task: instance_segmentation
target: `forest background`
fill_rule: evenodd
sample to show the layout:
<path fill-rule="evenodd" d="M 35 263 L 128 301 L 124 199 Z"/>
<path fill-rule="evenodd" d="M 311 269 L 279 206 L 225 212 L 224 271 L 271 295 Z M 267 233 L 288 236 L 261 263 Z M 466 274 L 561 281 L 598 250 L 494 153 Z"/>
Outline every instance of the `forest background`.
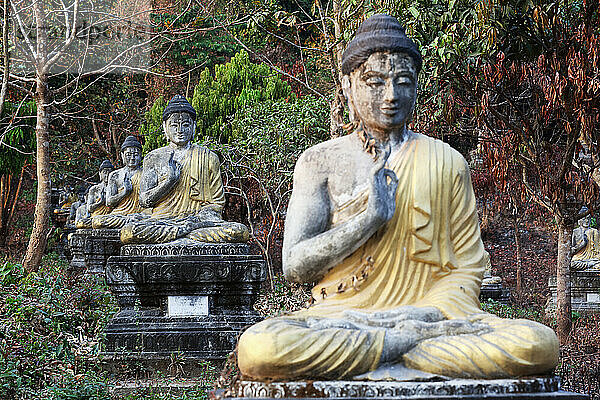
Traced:
<path fill-rule="evenodd" d="M 544 289 L 530 283 L 536 266 L 557 274 L 559 287 L 557 331 L 565 347 L 572 339 L 569 289 L 570 235 L 584 205 L 593 213 L 598 209 L 599 160 L 598 155 L 600 75 L 598 71 L 600 15 L 597 1 L 483 0 L 274 0 L 237 1 L 121 0 L 107 3 L 116 20 L 136 34 L 142 46 L 131 45 L 122 52 L 147 61 L 145 65 L 132 66 L 93 47 L 93 35 L 110 37 L 110 29 L 75 24 L 77 13 L 96 4 L 93 0 L 47 3 L 3 0 L 2 85 L 0 96 L 0 244 L 8 256 L 23 261 L 24 274 L 38 271 L 43 254 L 52 251 L 60 234 L 51 223 L 51 188 L 70 187 L 75 194 L 98 180 L 97 168 L 105 157 L 120 166 L 119 147 L 125 137 L 133 133 L 144 143 L 144 153 L 165 144 L 160 127 L 162 110 L 173 94 L 185 94 L 200 114 L 195 140 L 216 151 L 221 160 L 227 194 L 226 219 L 245 223 L 251 227 L 253 246 L 268 260 L 270 288 L 275 289 L 280 270 L 283 226 L 294 164 L 301 151 L 321 141 L 347 133 L 348 110 L 340 88 L 340 56 L 359 23 L 374 13 L 385 12 L 397 17 L 420 48 L 425 62 L 419 80 L 417 105 L 410 129 L 448 142 L 465 156 L 471 166 L 484 237 L 506 232 L 513 240 L 505 254 L 491 251 L 494 264 L 513 263 L 503 276 L 514 288 L 515 297 L 524 305 L 543 307 Z M 527 252 L 538 243 L 526 242 L 540 229 L 540 249 L 552 243 L 547 260 Z M 71 68 L 90 59 L 103 61 L 92 68 Z M 50 34 L 55 23 L 60 36 Z M 86 46 L 76 43 L 83 36 Z M 61 13 L 73 18 L 58 19 Z"/>

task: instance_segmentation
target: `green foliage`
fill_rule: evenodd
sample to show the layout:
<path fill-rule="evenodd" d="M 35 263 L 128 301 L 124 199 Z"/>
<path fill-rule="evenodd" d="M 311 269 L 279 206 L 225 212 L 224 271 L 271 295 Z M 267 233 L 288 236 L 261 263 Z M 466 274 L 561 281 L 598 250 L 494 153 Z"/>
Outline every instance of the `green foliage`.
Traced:
<path fill-rule="evenodd" d="M 146 154 L 152 150 L 166 145 L 167 141 L 162 132 L 162 114 L 167 104 L 163 96 L 160 96 L 153 104 L 150 110 L 145 113 L 144 121 L 141 124 L 139 132 L 145 139 L 143 147 L 143 153 Z"/>
<path fill-rule="evenodd" d="M 191 102 L 198 114 L 196 133 L 195 141 L 203 141 L 210 140 L 228 144 L 232 139 L 232 131 L 230 122 L 236 113 L 259 102 L 293 98 L 289 85 L 270 70 L 266 64 L 256 64 L 251 62 L 247 52 L 241 51 L 232 58 L 230 62 L 215 66 L 214 77 L 207 68 L 201 73 L 199 81 L 195 88 Z M 146 136 L 145 153 L 166 143 L 160 128 L 162 117 L 162 112 L 166 106 L 164 99 L 160 98 L 154 102 L 151 110 L 146 114 L 145 122 L 139 132 Z"/>
<path fill-rule="evenodd" d="M 35 139 L 36 109 L 35 102 L 31 101 L 22 104 L 19 109 L 19 104 L 10 103 L 5 101 L 2 118 L 9 117 L 12 122 L 9 130 L 7 126 L 2 126 L 2 134 L 0 135 L 2 142 L 8 145 L 0 145 L 0 175 L 7 174 L 18 174 L 26 161 L 31 159 L 31 155 L 22 153 L 31 153 L 35 148 Z"/>
<path fill-rule="evenodd" d="M 246 153 L 253 171 L 264 183 L 269 191 L 274 192 L 280 186 L 285 191 L 291 187 L 292 172 L 297 159 L 305 149 L 329 138 L 329 106 L 326 99 L 318 99 L 312 96 L 304 96 L 293 102 L 281 101 L 270 101 L 261 102 L 237 112 L 232 123 L 233 138 L 231 144 Z"/>
<path fill-rule="evenodd" d="M 489 313 L 494 314 L 502 318 L 515 319 L 527 319 L 542 323 L 544 322 L 544 317 L 542 312 L 534 308 L 524 308 L 517 305 L 506 305 L 489 299 L 488 301 L 481 303 L 482 310 Z"/>
<path fill-rule="evenodd" d="M 291 96 L 290 86 L 278 76 L 265 64 L 251 63 L 247 51 L 240 51 L 228 63 L 215 66 L 215 74 L 213 78 L 207 68 L 200 74 L 200 79 L 194 90 L 192 104 L 198 113 L 197 133 L 199 138 L 205 139 L 212 138 L 224 143 L 230 142 L 232 133 L 228 120 L 237 112 L 261 101 L 285 99 Z"/>
<path fill-rule="evenodd" d="M 161 40 L 154 51 L 158 53 L 168 53 L 169 59 L 179 65 L 192 66 L 204 65 L 211 67 L 217 63 L 223 63 L 230 56 L 240 49 L 239 44 L 226 32 L 221 29 L 214 29 L 210 17 L 206 17 L 202 8 L 194 3 L 184 12 L 179 12 L 175 15 L 171 12 L 152 14 L 151 18 L 161 35 Z M 186 31 L 186 35 L 181 36 L 180 31 Z M 222 19 L 221 15 L 215 18 Z"/>
<path fill-rule="evenodd" d="M 94 367 L 100 348 L 98 336 L 116 308 L 106 286 L 93 277 L 73 277 L 68 275 L 66 263 L 53 254 L 45 259 L 38 272 L 27 274 L 20 264 L 3 261 L 0 268 L 0 399 L 74 399 L 109 400 L 106 384 L 106 376 Z"/>

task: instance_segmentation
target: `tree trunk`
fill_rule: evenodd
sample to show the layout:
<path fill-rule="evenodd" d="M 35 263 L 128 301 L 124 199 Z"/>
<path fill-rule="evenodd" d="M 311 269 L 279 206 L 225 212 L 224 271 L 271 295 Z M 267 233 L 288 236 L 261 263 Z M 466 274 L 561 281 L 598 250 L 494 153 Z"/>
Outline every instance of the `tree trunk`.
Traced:
<path fill-rule="evenodd" d="M 2 36 L 3 70 L 3 77 L 2 84 L 0 90 L 0 118 L 3 111 L 7 91 L 9 76 L 9 49 L 8 36 L 9 22 L 8 15 L 9 0 L 3 0 L 3 17 Z"/>
<path fill-rule="evenodd" d="M 558 229 L 558 247 L 557 270 L 557 332 L 561 345 L 567 342 L 571 329 L 571 284 L 570 280 L 571 240 L 572 227 L 560 218 Z"/>
<path fill-rule="evenodd" d="M 515 218 L 513 221 L 513 225 L 515 241 L 516 263 L 517 270 L 516 273 L 516 290 L 519 297 L 522 293 L 522 269 L 521 250 L 519 232 L 519 227 L 518 220 Z"/>
<path fill-rule="evenodd" d="M 49 119 L 47 107 L 49 99 L 48 97 L 47 76 L 42 75 L 37 77 L 36 92 L 37 120 L 36 127 L 36 143 L 37 147 L 36 154 L 37 178 L 37 196 L 33 228 L 23 263 L 24 268 L 28 271 L 33 271 L 37 270 L 45 251 L 47 243 L 47 235 L 49 227 L 50 213 L 50 197 L 51 193 L 50 170 L 49 131 Z"/>

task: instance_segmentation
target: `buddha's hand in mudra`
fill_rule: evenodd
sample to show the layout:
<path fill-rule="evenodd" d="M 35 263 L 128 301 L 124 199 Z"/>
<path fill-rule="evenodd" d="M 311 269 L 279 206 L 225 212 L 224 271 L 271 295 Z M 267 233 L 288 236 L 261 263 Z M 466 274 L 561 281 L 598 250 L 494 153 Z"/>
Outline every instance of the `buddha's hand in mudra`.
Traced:
<path fill-rule="evenodd" d="M 395 197 L 398 184 L 398 179 L 396 174 L 391 170 L 384 167 L 389 157 L 391 150 L 390 144 L 386 143 L 377 149 L 377 157 L 372 168 L 372 179 L 370 187 L 367 211 L 376 219 L 379 224 L 383 224 L 388 221 L 393 217 L 395 210 Z"/>
<path fill-rule="evenodd" d="M 399 360 L 401 356 L 417 345 L 421 341 L 432 338 L 443 336 L 453 336 L 467 334 L 478 334 L 488 331 L 489 327 L 475 319 L 457 319 L 447 320 L 437 308 L 430 307 L 401 306 L 394 309 L 370 313 L 353 310 L 349 310 L 344 313 L 348 320 L 357 326 L 364 326 L 372 328 L 384 328 L 386 332 L 381 362 L 393 362 Z"/>
<path fill-rule="evenodd" d="M 408 305 L 406 306 L 401 306 L 388 310 L 373 312 L 364 312 L 356 310 L 348 310 L 344 312 L 345 316 L 352 322 L 373 327 L 393 328 L 399 323 L 409 320 L 413 320 L 427 322 L 437 322 L 445 319 L 440 310 L 435 307 L 417 307 Z"/>
<path fill-rule="evenodd" d="M 180 176 L 182 167 L 181 164 L 174 160 L 174 152 L 171 152 L 171 154 L 167 164 L 166 168 L 164 168 L 162 173 L 163 175 L 161 181 L 165 181 L 172 184 L 178 181 Z"/>

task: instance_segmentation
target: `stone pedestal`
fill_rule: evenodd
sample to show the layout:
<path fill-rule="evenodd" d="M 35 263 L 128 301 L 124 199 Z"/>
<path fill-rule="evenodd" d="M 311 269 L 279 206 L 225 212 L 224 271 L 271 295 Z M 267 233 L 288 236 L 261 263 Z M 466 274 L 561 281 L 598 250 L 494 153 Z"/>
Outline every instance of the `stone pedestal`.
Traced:
<path fill-rule="evenodd" d="M 241 399 L 265 399 L 269 398 L 290 399 L 325 398 L 334 399 L 417 399 L 421 400 L 490 399 L 500 400 L 541 399 L 581 400 L 589 399 L 588 395 L 566 392 L 559 390 L 559 381 L 557 377 L 538 377 L 534 378 L 488 380 L 469 380 L 461 379 L 433 382 L 341 381 L 317 381 L 273 382 L 269 383 L 246 381 L 236 383 L 232 392 L 228 393 L 224 391 L 212 391 L 210 398 L 219 399 L 230 397 Z"/>
<path fill-rule="evenodd" d="M 504 288 L 502 283 L 498 283 L 494 284 L 482 284 L 479 299 L 482 303 L 489 300 L 493 300 L 504 304 L 508 304 L 510 300 L 510 292 L 508 289 Z"/>
<path fill-rule="evenodd" d="M 600 272 L 571 271 L 571 297 L 572 311 L 581 313 L 600 312 Z M 556 276 L 550 276 L 548 284 L 551 294 L 546 310 L 547 313 L 555 313 L 556 309 L 557 289 Z"/>
<path fill-rule="evenodd" d="M 262 256 L 250 255 L 248 244 L 201 244 L 193 243 L 154 245 L 123 245 L 120 255 L 111 257 L 108 262 L 106 272 L 107 282 L 118 300 L 121 310 L 111 321 L 106 329 L 106 357 L 113 358 L 164 360 L 179 352 L 186 358 L 213 360 L 224 359 L 235 347 L 238 335 L 245 327 L 263 319 L 252 309 L 261 285 L 267 276 Z"/>
<path fill-rule="evenodd" d="M 71 266 L 76 269 L 81 269 L 85 268 L 88 273 L 92 273 L 103 274 L 108 258 L 115 255 L 118 255 L 122 244 L 120 240 L 120 229 L 78 229 L 70 234 L 69 245 L 72 255 Z"/>

